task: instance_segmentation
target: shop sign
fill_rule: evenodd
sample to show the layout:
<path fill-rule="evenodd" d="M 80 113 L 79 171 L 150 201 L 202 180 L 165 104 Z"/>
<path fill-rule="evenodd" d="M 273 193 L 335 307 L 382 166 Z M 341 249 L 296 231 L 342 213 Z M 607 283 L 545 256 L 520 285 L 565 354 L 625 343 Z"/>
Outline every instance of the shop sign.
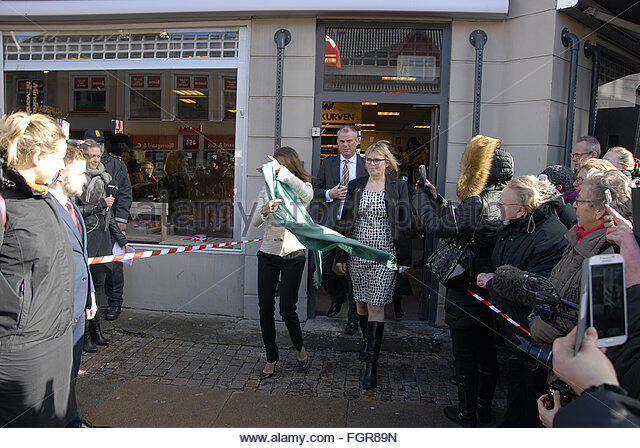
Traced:
<path fill-rule="evenodd" d="M 122 120 L 113 120 L 114 122 L 114 133 L 117 134 L 122 134 L 124 131 L 124 124 Z"/>
<path fill-rule="evenodd" d="M 75 90 L 88 89 L 89 85 L 89 78 L 87 77 L 75 77 L 74 80 L 74 88 Z"/>
<path fill-rule="evenodd" d="M 235 135 L 231 134 L 232 135 L 205 135 L 204 150 L 218 149 L 235 149 Z"/>
<path fill-rule="evenodd" d="M 140 75 L 135 75 L 131 76 L 131 88 L 144 88 L 144 76 Z"/>
<path fill-rule="evenodd" d="M 199 136 L 197 135 L 187 135 L 183 136 L 183 149 L 186 150 L 197 150 L 199 145 Z"/>
<path fill-rule="evenodd" d="M 237 89 L 237 82 L 236 78 L 224 78 L 224 90 L 227 91 L 236 91 Z"/>
<path fill-rule="evenodd" d="M 190 89 L 191 87 L 190 77 L 188 76 L 177 76 L 176 79 L 176 84 L 178 89 Z"/>
<path fill-rule="evenodd" d="M 49 105 L 41 104 L 43 105 L 38 104 L 34 104 L 33 107 L 33 113 L 40 113 L 53 116 L 62 116 L 63 112 L 61 108 L 59 107 Z"/>
<path fill-rule="evenodd" d="M 149 75 L 151 76 L 147 76 L 147 87 L 150 88 L 160 88 L 161 86 L 161 76 L 157 75 Z"/>
<path fill-rule="evenodd" d="M 324 102 L 323 107 L 322 120 L 323 124 L 341 124 L 354 126 L 357 123 L 361 123 L 362 107 L 360 103 L 348 103 L 328 102 Z"/>
<path fill-rule="evenodd" d="M 205 75 L 204 77 L 203 77 L 198 76 L 194 77 L 194 88 L 197 89 L 208 89 L 208 79 Z"/>
<path fill-rule="evenodd" d="M 92 89 L 103 90 L 105 87 L 105 77 L 92 77 L 91 80 L 91 87 Z"/>
<path fill-rule="evenodd" d="M 133 150 L 169 151 L 173 151 L 178 149 L 178 135 L 129 135 L 134 145 Z"/>

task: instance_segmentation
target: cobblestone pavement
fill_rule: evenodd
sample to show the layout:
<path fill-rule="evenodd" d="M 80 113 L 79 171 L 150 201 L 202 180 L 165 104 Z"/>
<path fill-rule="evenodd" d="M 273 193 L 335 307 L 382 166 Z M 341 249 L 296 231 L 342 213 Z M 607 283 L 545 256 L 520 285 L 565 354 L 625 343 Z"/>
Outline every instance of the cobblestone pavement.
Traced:
<path fill-rule="evenodd" d="M 119 379 L 127 381 L 194 386 L 216 390 L 246 391 L 280 395 L 342 398 L 347 400 L 408 401 L 446 405 L 455 404 L 457 399 L 456 387 L 448 381 L 453 373 L 451 356 L 441 353 L 389 353 L 382 350 L 379 363 L 377 390 L 361 391 L 362 364 L 357 360 L 357 353 L 309 348 L 310 363 L 304 372 L 296 364 L 296 350 L 280 348 L 280 357 L 274 377 L 261 382 L 257 379 L 265 361 L 263 347 L 194 342 L 175 339 L 132 334 L 115 330 L 107 333 L 111 343 L 107 348 L 100 347 L 99 352 L 82 354 L 81 374 L 96 379 Z M 504 406 L 504 391 L 500 386 L 495 396 L 497 404 Z"/>

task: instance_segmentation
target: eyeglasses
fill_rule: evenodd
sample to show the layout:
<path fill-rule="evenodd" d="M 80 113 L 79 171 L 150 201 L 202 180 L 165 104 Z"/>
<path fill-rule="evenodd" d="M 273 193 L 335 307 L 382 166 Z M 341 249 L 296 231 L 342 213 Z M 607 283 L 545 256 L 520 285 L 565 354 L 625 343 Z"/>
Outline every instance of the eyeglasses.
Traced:
<path fill-rule="evenodd" d="M 574 157 L 578 157 L 590 154 L 590 152 L 584 152 L 582 153 L 572 153 L 571 156 Z"/>
<path fill-rule="evenodd" d="M 594 203 L 597 201 L 590 200 L 576 199 L 575 202 L 579 204 L 578 205 L 582 203 Z"/>
<path fill-rule="evenodd" d="M 575 181 L 577 185 L 581 185 L 584 181 L 584 178 L 580 177 L 576 177 L 576 180 Z"/>
<path fill-rule="evenodd" d="M 365 158 L 366 163 L 368 163 L 375 166 L 386 160 L 387 159 L 381 158 Z"/>
<path fill-rule="evenodd" d="M 522 206 L 521 204 L 515 203 L 504 203 L 498 202 L 498 205 L 503 206 Z"/>

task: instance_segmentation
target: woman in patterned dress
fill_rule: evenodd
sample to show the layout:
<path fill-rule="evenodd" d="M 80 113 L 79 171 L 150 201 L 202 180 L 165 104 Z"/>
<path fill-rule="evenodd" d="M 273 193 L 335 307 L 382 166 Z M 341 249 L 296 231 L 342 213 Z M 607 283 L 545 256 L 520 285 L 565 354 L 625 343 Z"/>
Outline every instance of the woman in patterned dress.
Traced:
<path fill-rule="evenodd" d="M 398 169 L 397 161 L 390 151 L 389 141 L 378 141 L 366 150 L 365 159 L 368 176 L 355 179 L 349 183 L 340 223 L 340 228 L 344 234 L 372 247 L 392 253 L 396 256 L 398 266 L 403 270 L 411 265 L 411 209 L 406 182 L 387 174 Z M 344 273 L 348 270 L 351 280 L 353 297 L 356 303 L 359 320 L 364 340 L 364 346 L 359 359 L 367 364 L 362 387 L 367 390 L 375 389 L 377 384 L 377 366 L 384 326 L 384 308 L 387 303 L 392 302 L 397 272 L 374 262 L 340 252 L 338 256 L 337 271 Z"/>

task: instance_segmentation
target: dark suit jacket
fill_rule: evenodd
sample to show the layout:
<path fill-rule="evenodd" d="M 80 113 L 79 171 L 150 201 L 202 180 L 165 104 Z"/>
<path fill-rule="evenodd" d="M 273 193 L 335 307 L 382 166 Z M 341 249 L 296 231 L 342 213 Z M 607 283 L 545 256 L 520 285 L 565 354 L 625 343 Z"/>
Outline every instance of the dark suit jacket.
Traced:
<path fill-rule="evenodd" d="M 391 234 L 395 247 L 398 266 L 411 266 L 412 247 L 411 228 L 412 219 L 411 204 L 409 200 L 407 182 L 387 175 L 385 182 L 385 203 Z M 351 237 L 357 218 L 359 204 L 368 180 L 368 175 L 351 181 L 348 186 L 347 196 L 339 224 L 339 227 L 345 236 Z M 340 251 L 337 257 L 339 262 L 346 262 L 346 252 Z"/>
<path fill-rule="evenodd" d="M 56 200 L 54 200 L 59 209 L 59 213 L 63 220 L 67 229 L 73 252 L 75 267 L 74 315 L 75 318 L 79 318 L 84 314 L 84 310 L 91 307 L 91 292 L 95 292 L 88 263 L 86 231 L 84 221 L 80 212 L 77 207 L 73 204 L 74 209 L 83 229 L 83 235 L 81 236 L 68 211 Z"/>
<path fill-rule="evenodd" d="M 334 200 L 328 203 L 326 201 L 326 191 L 339 184 L 341 176 L 341 163 L 340 155 L 325 158 L 315 178 L 311 179 L 314 191 L 314 202 L 311 207 L 318 209 L 318 224 L 337 230 L 337 217 L 339 210 L 340 200 Z M 364 160 L 360 155 L 356 155 L 356 178 L 364 176 L 367 176 Z M 313 212 L 312 216 L 316 215 Z"/>

